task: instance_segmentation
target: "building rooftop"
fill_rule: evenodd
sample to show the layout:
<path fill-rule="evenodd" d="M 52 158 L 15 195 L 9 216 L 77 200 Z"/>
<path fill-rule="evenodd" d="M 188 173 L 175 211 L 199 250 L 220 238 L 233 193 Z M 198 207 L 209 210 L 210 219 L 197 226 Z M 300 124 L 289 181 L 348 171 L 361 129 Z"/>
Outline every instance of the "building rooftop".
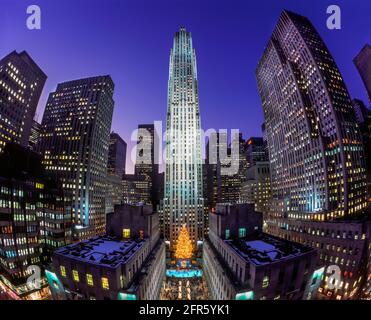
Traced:
<path fill-rule="evenodd" d="M 250 238 L 246 238 L 230 240 L 223 240 L 228 245 L 246 261 L 258 265 L 262 265 L 275 262 L 300 256 L 307 253 L 316 250 L 309 247 L 286 240 L 275 237 L 262 233 L 263 234 L 256 235 Z"/>
<path fill-rule="evenodd" d="M 107 236 L 99 236 L 88 240 L 66 246 L 55 251 L 55 255 L 91 264 L 97 264 L 115 268 L 120 265 L 127 263 L 140 248 L 145 244 L 146 240 L 126 240 L 120 241 L 115 238 Z"/>

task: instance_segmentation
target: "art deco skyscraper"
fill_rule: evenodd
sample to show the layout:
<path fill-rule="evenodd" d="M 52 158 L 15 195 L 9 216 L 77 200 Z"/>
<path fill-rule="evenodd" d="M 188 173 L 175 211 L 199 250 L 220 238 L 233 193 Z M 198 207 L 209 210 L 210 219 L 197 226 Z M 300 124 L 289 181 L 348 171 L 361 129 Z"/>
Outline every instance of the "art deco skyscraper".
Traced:
<path fill-rule="evenodd" d="M 167 124 L 166 141 L 166 155 L 164 213 L 165 236 L 173 249 L 182 226 L 186 225 L 191 239 L 195 244 L 197 240 L 202 240 L 203 236 L 204 206 L 202 183 L 202 165 L 200 119 L 196 57 L 193 47 L 191 33 L 182 28 L 175 35 L 170 57 L 168 89 Z"/>
<path fill-rule="evenodd" d="M 270 167 L 272 197 L 267 221 L 269 233 L 299 242 L 306 243 L 319 248 L 321 265 L 338 264 L 345 276 L 352 272 L 354 278 L 343 282 L 343 287 L 336 292 L 336 299 L 349 298 L 352 294 L 348 288 L 354 284 L 364 244 L 360 239 L 362 231 L 362 224 L 336 223 L 337 219 L 343 220 L 348 216 L 360 216 L 366 207 L 365 161 L 360 131 L 357 124 L 349 95 L 338 68 L 324 42 L 308 19 L 292 12 L 284 11 L 281 16 L 257 68 L 257 80 L 264 112 Z M 333 249 L 335 245 L 343 251 L 341 256 Z M 335 292 L 328 292 L 327 297 L 335 296 Z M 351 254 L 355 252 L 359 252 L 357 257 Z"/>
<path fill-rule="evenodd" d="M 105 233 L 105 191 L 110 130 L 114 105 L 113 96 L 114 84 L 110 76 L 98 76 L 89 78 L 60 83 L 55 92 L 50 93 L 42 121 L 43 130 L 38 148 L 44 156 L 43 162 L 49 172 L 61 179 L 65 193 L 69 198 L 67 203 L 71 206 L 75 237 L 81 239 Z"/>
<path fill-rule="evenodd" d="M 0 60 L 0 152 L 4 149 L 5 143 L 11 141 L 26 146 L 28 145 L 32 123 L 40 96 L 47 77 L 39 67 L 25 51 L 18 53 L 14 51 Z"/>

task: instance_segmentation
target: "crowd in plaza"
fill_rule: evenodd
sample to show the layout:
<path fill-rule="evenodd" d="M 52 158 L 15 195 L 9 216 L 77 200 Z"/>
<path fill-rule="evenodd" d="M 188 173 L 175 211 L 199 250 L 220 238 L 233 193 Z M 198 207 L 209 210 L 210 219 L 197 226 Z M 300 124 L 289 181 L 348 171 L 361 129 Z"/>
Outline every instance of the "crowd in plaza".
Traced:
<path fill-rule="evenodd" d="M 199 277 L 185 278 L 179 278 L 167 277 L 162 289 L 161 294 L 161 300 L 200 300 L 207 299 L 208 296 L 206 283 L 204 279 Z"/>

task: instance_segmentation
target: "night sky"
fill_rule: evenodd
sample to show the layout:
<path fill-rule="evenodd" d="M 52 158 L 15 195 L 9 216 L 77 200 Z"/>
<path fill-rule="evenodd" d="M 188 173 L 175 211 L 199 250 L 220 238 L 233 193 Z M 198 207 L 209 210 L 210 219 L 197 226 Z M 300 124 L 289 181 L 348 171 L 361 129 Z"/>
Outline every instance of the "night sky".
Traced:
<path fill-rule="evenodd" d="M 58 82 L 108 73 L 115 83 L 115 107 L 112 129 L 120 134 L 130 145 L 131 133 L 139 123 L 151 123 L 155 120 L 165 120 L 167 96 L 168 64 L 173 35 L 182 25 L 192 32 L 197 58 L 202 129 L 239 128 L 245 137 L 261 135 L 262 111 L 255 79 L 255 69 L 282 9 L 289 9 L 308 17 L 326 42 L 338 65 L 352 97 L 357 97 L 367 101 L 365 89 L 352 61 L 364 44 L 371 41 L 371 1 L 341 0 L 284 1 L 274 0 L 267 1 L 229 0 L 103 0 L 0 0 L 0 58 L 14 50 L 26 50 L 48 77 L 38 109 L 38 121 L 42 120 L 42 115 L 49 92 L 54 91 Z M 342 10 L 342 30 L 328 30 L 326 26 L 326 7 L 332 4 L 338 4 Z M 28 30 L 26 26 L 26 7 L 31 4 L 39 5 L 42 12 L 42 30 Z M 131 169 L 130 158 L 127 164 Z"/>

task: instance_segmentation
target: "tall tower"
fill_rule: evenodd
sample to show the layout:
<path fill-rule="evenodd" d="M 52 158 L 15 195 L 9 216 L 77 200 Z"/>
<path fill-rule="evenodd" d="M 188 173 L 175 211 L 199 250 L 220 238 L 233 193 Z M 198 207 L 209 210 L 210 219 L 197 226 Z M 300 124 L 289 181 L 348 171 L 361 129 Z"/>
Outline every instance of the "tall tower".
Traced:
<path fill-rule="evenodd" d="M 202 165 L 200 119 L 196 57 L 193 47 L 191 33 L 182 28 L 175 35 L 170 57 L 168 89 L 167 124 L 166 141 L 166 161 L 164 195 L 164 227 L 166 239 L 170 241 L 172 251 L 181 229 L 185 225 L 189 233 L 191 240 L 195 246 L 196 241 L 203 239 L 204 209 L 204 203 L 202 185 Z"/>
<path fill-rule="evenodd" d="M 42 121 L 42 127 L 43 131 L 40 138 L 38 149 L 44 156 L 43 162 L 47 171 L 61 179 L 67 198 L 66 204 L 71 207 L 73 222 L 75 226 L 74 233 L 76 239 L 84 239 L 105 233 L 105 206 L 107 167 L 110 132 L 114 105 L 113 96 L 114 84 L 110 76 L 99 76 L 89 78 L 70 81 L 58 84 L 56 91 L 50 93 Z"/>
<path fill-rule="evenodd" d="M 314 27 L 307 18 L 288 11 L 283 11 L 271 38 L 259 63 L 256 75 L 264 113 L 270 165 L 271 185 L 271 201 L 268 215 L 266 220 L 268 233 L 298 242 L 309 244 L 319 249 L 319 265 L 326 266 L 336 263 L 340 267 L 344 278 L 351 272 L 352 278 L 347 278 L 336 291 L 326 287 L 321 287 L 318 292 L 335 299 L 347 299 L 353 296 L 348 287 L 357 289 L 353 284 L 360 274 L 361 266 L 361 254 L 365 244 L 360 235 L 364 232 L 362 224 L 348 221 L 347 217 L 359 217 L 364 213 L 366 206 L 366 184 L 365 159 L 360 130 L 357 124 L 349 95 L 339 70 L 327 47 Z M 354 259 L 354 251 L 343 249 L 348 247 L 355 248 L 355 252 L 360 252 L 358 259 Z M 344 253 L 339 256 L 340 247 Z"/>
<path fill-rule="evenodd" d="M 273 197 L 283 201 L 283 209 L 294 214 L 301 213 L 310 219 L 327 220 L 349 214 L 353 215 L 365 209 L 365 162 L 360 131 L 356 121 L 350 98 L 340 73 L 333 58 L 322 39 L 307 18 L 285 10 L 282 14 L 258 66 L 257 79 L 264 112 L 270 160 Z"/>
<path fill-rule="evenodd" d="M 6 143 L 11 141 L 26 147 L 29 142 L 31 128 L 39 99 L 47 77 L 43 71 L 39 67 L 25 51 L 18 53 L 15 50 L 0 60 L 0 154 L 4 148 Z"/>

